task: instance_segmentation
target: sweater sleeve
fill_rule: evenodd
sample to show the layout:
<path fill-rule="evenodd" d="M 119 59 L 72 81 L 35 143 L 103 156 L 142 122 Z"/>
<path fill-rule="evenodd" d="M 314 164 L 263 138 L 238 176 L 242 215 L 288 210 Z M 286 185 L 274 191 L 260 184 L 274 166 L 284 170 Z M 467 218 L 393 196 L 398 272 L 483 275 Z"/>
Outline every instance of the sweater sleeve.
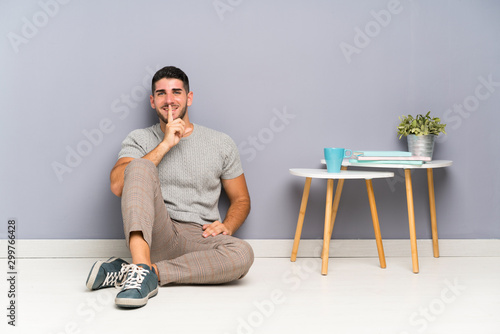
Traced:
<path fill-rule="evenodd" d="M 224 163 L 221 178 L 224 179 L 232 179 L 237 177 L 243 174 L 243 170 L 240 158 L 238 149 L 233 139 L 228 136 L 227 135 L 225 145 L 225 152 Z"/>
<path fill-rule="evenodd" d="M 137 158 L 141 158 L 148 153 L 147 149 L 147 134 L 142 130 L 134 130 L 128 135 L 122 143 L 120 153 L 119 151 L 118 157 L 119 159 L 124 157 Z"/>

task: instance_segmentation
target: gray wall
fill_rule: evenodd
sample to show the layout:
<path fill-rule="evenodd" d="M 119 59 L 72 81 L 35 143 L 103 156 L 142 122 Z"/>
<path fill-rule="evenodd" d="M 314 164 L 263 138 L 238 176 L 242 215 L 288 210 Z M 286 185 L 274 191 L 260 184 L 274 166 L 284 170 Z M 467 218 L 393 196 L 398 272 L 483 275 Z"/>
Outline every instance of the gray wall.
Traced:
<path fill-rule="evenodd" d="M 2 222 L 17 217 L 19 238 L 123 238 L 119 200 L 109 191 L 109 171 L 115 163 L 122 139 L 132 130 L 157 122 L 148 100 L 151 75 L 161 66 L 177 65 L 189 74 L 195 99 L 190 111 L 191 121 L 229 133 L 238 144 L 252 198 L 252 212 L 237 236 L 244 238 L 293 238 L 304 179 L 289 175 L 289 167 L 321 168 L 322 148 L 332 146 L 366 150 L 406 150 L 406 139 L 398 140 L 395 129 L 400 115 L 431 112 L 446 121 L 448 135 L 438 139 L 434 159 L 453 159 L 453 167 L 435 171 L 438 223 L 440 238 L 500 238 L 499 114 L 500 102 L 500 1 L 307 1 L 289 0 L 123 1 L 12 0 L 0 2 L 0 94 L 1 126 L 0 131 L 1 181 L 0 210 Z M 408 238 L 405 189 L 402 175 L 398 170 L 393 180 L 373 180 L 383 238 Z M 364 180 L 346 181 L 334 238 L 374 238 Z M 322 238 L 326 182 L 313 181 L 303 238 Z M 413 172 L 418 238 L 430 238 L 427 187 L 424 171 Z M 228 201 L 221 200 L 221 209 L 224 213 Z"/>

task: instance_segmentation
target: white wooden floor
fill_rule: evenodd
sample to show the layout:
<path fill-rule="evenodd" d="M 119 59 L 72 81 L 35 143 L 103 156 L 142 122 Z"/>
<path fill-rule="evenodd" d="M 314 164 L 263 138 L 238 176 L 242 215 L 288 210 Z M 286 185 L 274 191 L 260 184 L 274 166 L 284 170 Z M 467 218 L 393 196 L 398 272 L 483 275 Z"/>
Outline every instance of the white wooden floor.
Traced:
<path fill-rule="evenodd" d="M 0 283 L 2 299 L 1 333 L 45 333 L 49 334 L 72 333 L 200 333 L 234 334 L 267 333 L 446 333 L 500 333 L 500 257 L 420 257 L 420 274 L 412 274 L 410 258 L 404 257 L 387 257 L 387 269 L 380 269 L 377 258 L 330 258 L 328 276 L 320 276 L 320 260 L 316 258 L 300 258 L 293 264 L 286 258 L 257 258 L 249 274 L 239 282 L 218 286 L 173 286 L 160 288 L 159 294 L 143 308 L 134 310 L 122 310 L 114 306 L 115 289 L 87 291 L 84 284 L 94 259 L 18 259 L 17 312 L 17 328 L 6 325 L 7 283 L 3 278 Z"/>

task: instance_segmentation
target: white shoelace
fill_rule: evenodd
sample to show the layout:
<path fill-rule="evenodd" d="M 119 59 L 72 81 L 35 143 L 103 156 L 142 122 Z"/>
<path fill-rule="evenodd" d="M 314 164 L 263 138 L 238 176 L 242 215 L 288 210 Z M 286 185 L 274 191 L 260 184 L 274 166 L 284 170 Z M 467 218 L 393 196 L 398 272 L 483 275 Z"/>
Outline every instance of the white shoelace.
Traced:
<path fill-rule="evenodd" d="M 120 273 L 123 272 L 127 274 L 127 279 L 121 283 L 116 285 L 117 287 L 122 288 L 122 290 L 132 289 L 136 288 L 137 289 L 141 289 L 141 284 L 146 276 L 149 272 L 149 271 L 141 267 L 134 264 L 122 264 L 122 268 Z"/>
<path fill-rule="evenodd" d="M 110 286 L 115 285 L 115 287 L 117 283 L 121 283 L 127 272 L 123 270 L 123 266 L 126 264 L 123 264 L 121 269 L 120 272 L 108 272 L 106 275 L 106 277 L 103 283 L 103 286 Z"/>

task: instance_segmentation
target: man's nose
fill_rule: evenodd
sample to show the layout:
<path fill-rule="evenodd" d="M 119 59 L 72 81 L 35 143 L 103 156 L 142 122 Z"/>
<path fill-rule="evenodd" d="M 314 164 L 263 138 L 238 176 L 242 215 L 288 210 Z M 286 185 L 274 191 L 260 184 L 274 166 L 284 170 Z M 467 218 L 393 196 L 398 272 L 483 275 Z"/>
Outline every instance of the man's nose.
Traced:
<path fill-rule="evenodd" d="M 167 93 L 166 96 L 166 100 L 167 104 L 169 104 L 173 103 L 174 99 L 174 95 L 170 93 Z"/>

